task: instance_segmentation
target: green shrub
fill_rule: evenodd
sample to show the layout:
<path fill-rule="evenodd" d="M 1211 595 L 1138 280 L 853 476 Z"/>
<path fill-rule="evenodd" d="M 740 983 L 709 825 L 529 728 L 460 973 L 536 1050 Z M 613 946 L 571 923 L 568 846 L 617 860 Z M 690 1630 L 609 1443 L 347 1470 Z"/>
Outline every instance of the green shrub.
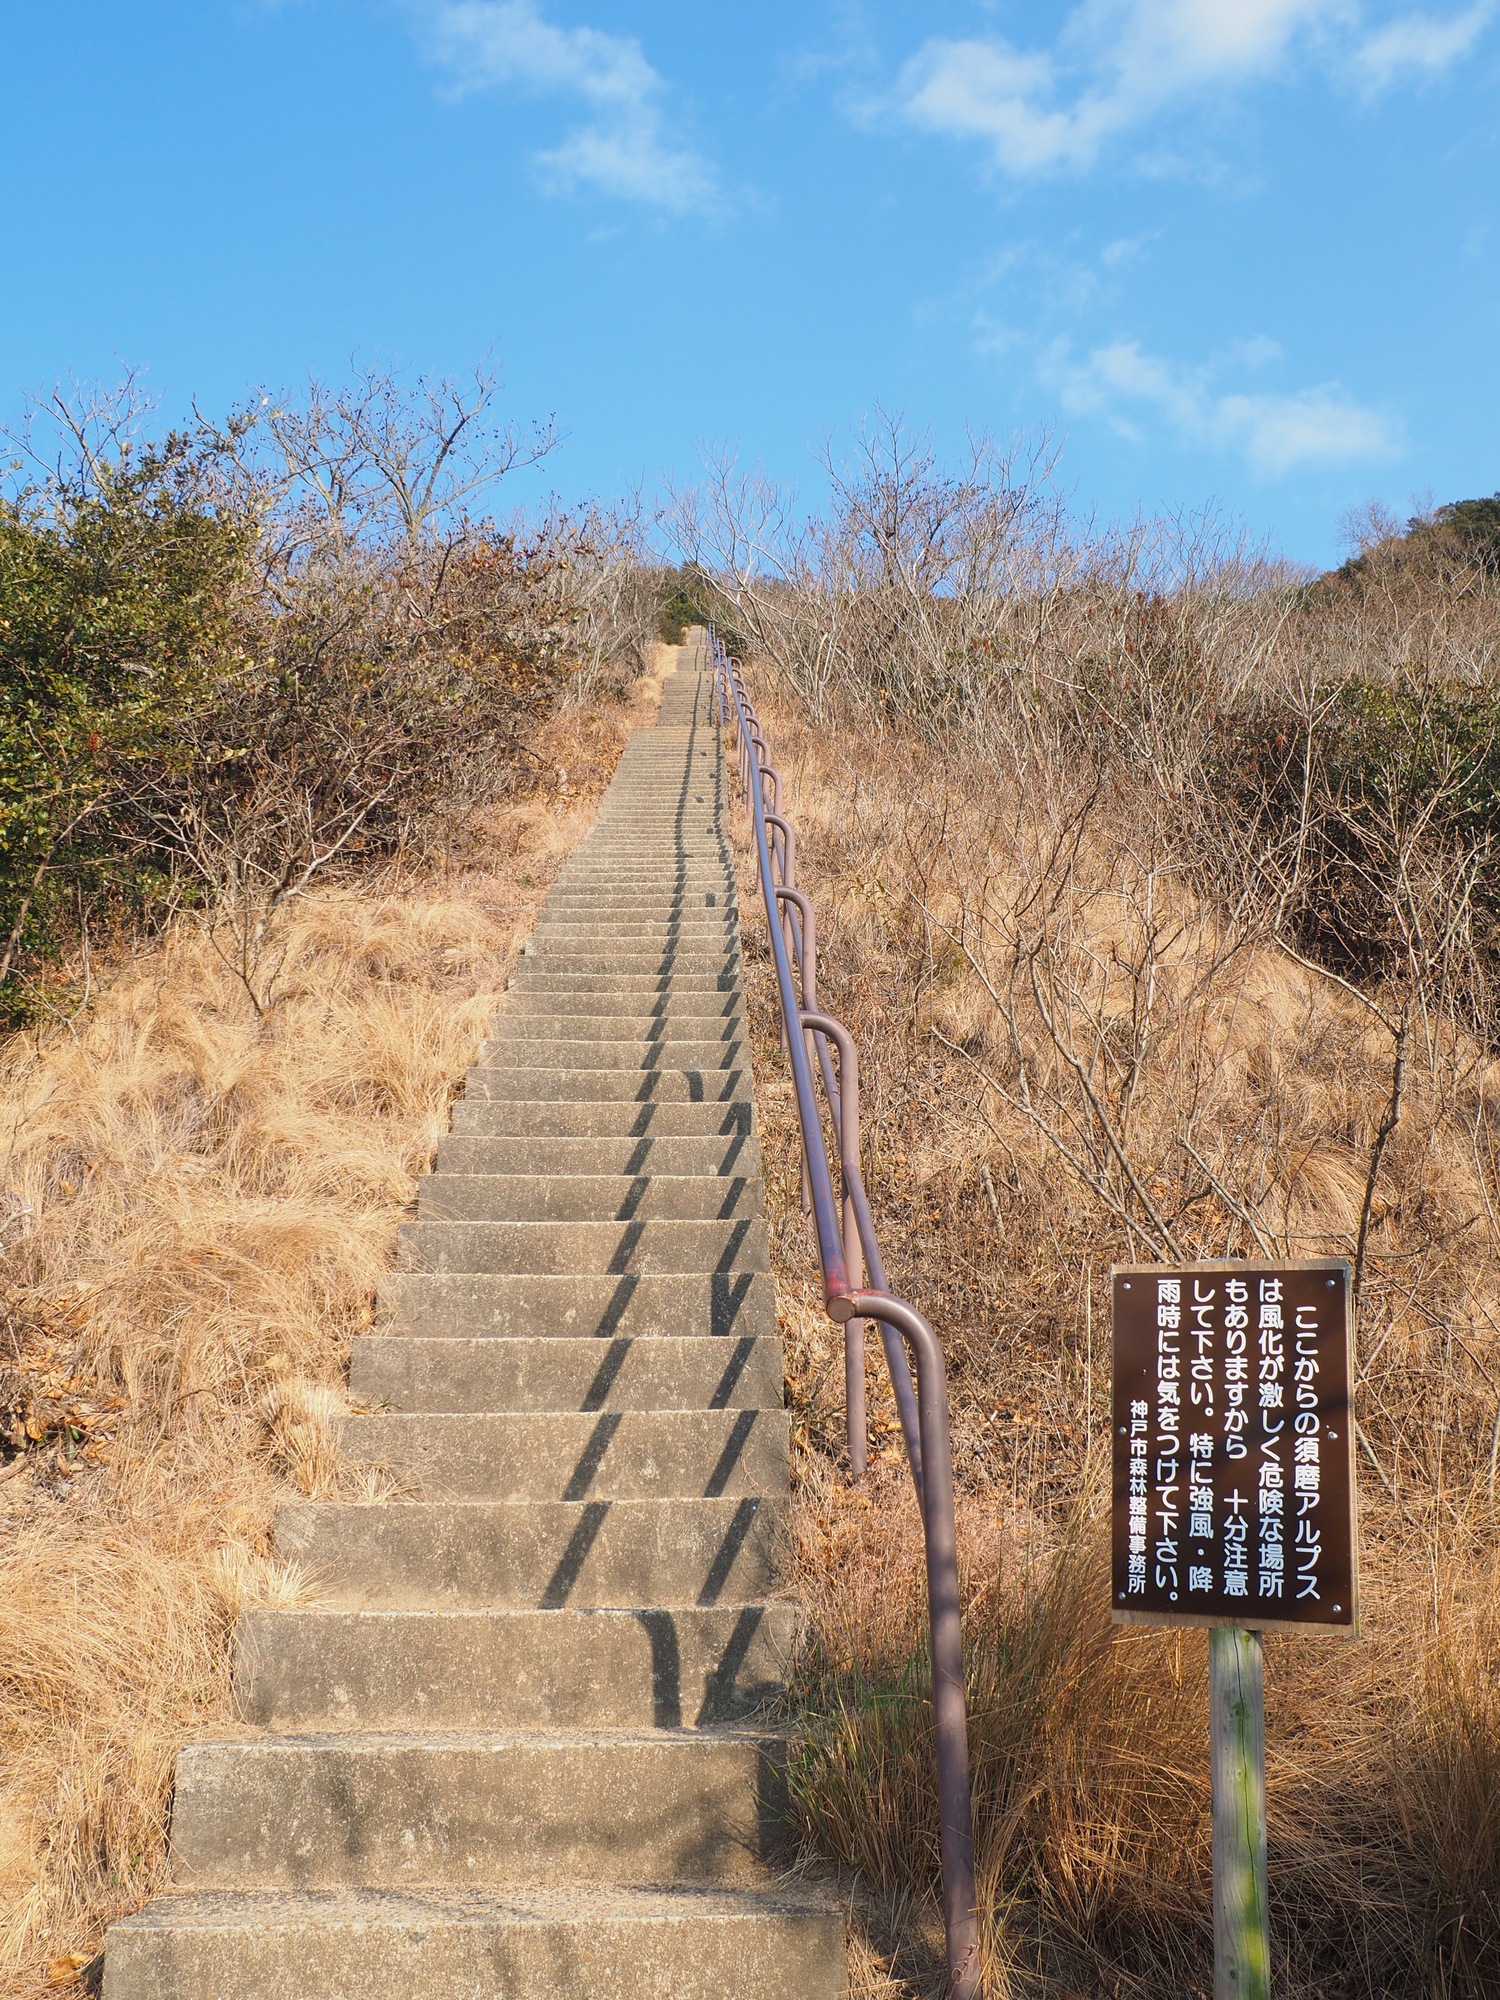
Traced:
<path fill-rule="evenodd" d="M 146 922 L 187 899 L 226 923 L 248 991 L 269 912 L 341 859 L 393 856 L 451 834 L 458 821 L 510 787 L 526 757 L 525 731 L 553 699 L 573 658 L 577 576 L 596 560 L 584 528 L 558 518 L 527 534 L 469 518 L 463 501 L 530 451 L 487 420 L 495 383 L 481 370 L 471 391 L 368 374 L 335 398 L 313 385 L 304 405 L 251 405 L 219 429 L 205 424 L 144 448 L 126 441 L 136 414 L 128 392 L 72 408 L 59 397 L 37 414 L 61 448 L 60 468 L 0 501 L 0 1019 L 18 1020 L 47 1000 L 48 969 L 100 922 Z M 23 433 L 35 463 L 52 461 Z"/>
<path fill-rule="evenodd" d="M 716 595 L 711 579 L 693 564 L 686 564 L 674 572 L 668 572 L 664 580 L 664 593 L 658 617 L 658 637 L 668 645 L 682 645 L 690 628 L 697 624 L 707 624 L 715 615 L 714 607 Z"/>
<path fill-rule="evenodd" d="M 44 957 L 75 929 L 82 909 L 110 897 L 147 904 L 161 893 L 169 867 L 162 837 L 146 815 L 122 840 L 122 816 L 149 773 L 182 761 L 182 724 L 201 704 L 235 648 L 235 607 L 247 581 L 254 524 L 216 511 L 203 497 L 201 464 L 183 440 L 171 439 L 159 449 L 123 457 L 88 489 L 48 507 L 32 495 L 0 502 L 0 987 L 17 1006 L 11 975 L 18 963 Z"/>

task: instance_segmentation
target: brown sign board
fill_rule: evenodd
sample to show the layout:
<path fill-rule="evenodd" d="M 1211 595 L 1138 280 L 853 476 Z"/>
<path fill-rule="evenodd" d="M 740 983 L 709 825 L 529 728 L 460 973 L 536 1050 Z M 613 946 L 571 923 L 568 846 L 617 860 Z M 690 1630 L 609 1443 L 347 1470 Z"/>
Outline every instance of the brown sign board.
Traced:
<path fill-rule="evenodd" d="M 1353 1635 L 1358 1617 L 1348 1265 L 1339 1260 L 1300 1264 L 1232 1262 L 1113 1269 L 1112 1614 L 1118 1622 L 1314 1630 Z"/>

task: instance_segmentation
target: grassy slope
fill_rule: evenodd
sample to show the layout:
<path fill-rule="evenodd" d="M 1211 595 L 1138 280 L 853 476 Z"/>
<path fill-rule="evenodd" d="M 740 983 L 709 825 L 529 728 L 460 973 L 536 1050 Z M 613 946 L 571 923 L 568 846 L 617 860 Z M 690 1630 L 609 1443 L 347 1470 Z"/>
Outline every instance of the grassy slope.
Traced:
<path fill-rule="evenodd" d="M 453 1095 L 555 869 L 586 828 L 629 728 L 650 713 L 660 681 L 644 679 L 630 709 L 561 715 L 545 729 L 539 747 L 565 780 L 492 818 L 475 864 L 450 879 L 379 893 L 350 880 L 289 905 L 259 962 L 261 1018 L 208 934 L 184 923 L 159 945 L 112 969 L 92 1007 L 73 1022 L 12 1040 L 0 1055 L 0 1382 L 28 1449 L 0 1467 L 0 1994 L 23 1996 L 88 1980 L 108 1920 L 141 1904 L 162 1878 L 169 1784 L 178 1743 L 229 1718 L 229 1636 L 240 1605 L 303 1598 L 311 1583 L 270 1554 L 270 1528 L 281 1497 L 365 1488 L 338 1460 L 328 1422 L 342 1407 L 351 1337 L 371 1320 L 373 1295 Z"/>
<path fill-rule="evenodd" d="M 855 1030 L 863 1067 L 867 1176 L 893 1280 L 932 1316 L 950 1357 L 967 1584 L 980 1852 L 999 1990 L 1031 1995 L 1198 1993 L 1211 1983 L 1205 1662 L 1202 1636 L 1110 1629 L 1102 1522 L 1108 1411 L 1108 1264 L 1130 1252 L 1114 1215 L 998 1087 L 1015 1082 L 1015 1052 L 990 989 L 1007 990 L 996 930 L 975 924 L 983 884 L 991 908 L 1013 907 L 1044 875 L 1051 799 L 1006 796 L 990 776 L 900 739 L 821 738 L 764 686 L 761 707 L 798 833 L 799 874 L 820 915 L 820 998 Z M 1281 1993 L 1324 1996 L 1493 1993 L 1500 1984 L 1500 1636 L 1492 1610 L 1497 1544 L 1492 1451 L 1500 1366 L 1492 1156 L 1500 1072 L 1480 1051 L 1437 1046 L 1413 1061 L 1403 1117 L 1381 1165 L 1360 1341 L 1365 1635 L 1358 1643 L 1275 1639 L 1268 1644 L 1272 1891 Z M 751 982 L 776 1263 L 802 1456 L 800 1551 L 815 1618 L 800 1690 L 815 1726 L 800 1782 L 811 1831 L 872 1893 L 868 1991 L 932 1990 L 930 1751 L 920 1699 L 921 1546 L 887 1391 L 874 1405 L 880 1465 L 871 1493 L 851 1494 L 839 1469 L 842 1337 L 820 1314 L 811 1230 L 798 1211 L 797 1145 L 760 929 Z M 1306 1254 L 1351 1254 L 1372 1142 L 1389 1092 L 1389 1047 L 1357 1001 L 1272 948 L 1222 953 L 1223 931 L 1165 869 L 1151 891 L 1172 917 L 1157 955 L 1158 1008 L 1128 1129 L 1134 1156 L 1176 1194 L 1183 1131 L 1224 1181 L 1252 1145 L 1263 1164 L 1262 1215 Z M 1106 1044 L 1128 1018 L 1153 839 L 1125 802 L 1092 819 L 1066 888 L 1066 937 L 1048 948 L 1085 974 L 1072 1020 L 1096 1005 Z M 1243 1247 L 1236 1217 L 1210 1197 L 1176 1225 L 1187 1255 Z M 1050 1050 L 1033 1012 L 1019 1023 L 1040 1076 Z"/>

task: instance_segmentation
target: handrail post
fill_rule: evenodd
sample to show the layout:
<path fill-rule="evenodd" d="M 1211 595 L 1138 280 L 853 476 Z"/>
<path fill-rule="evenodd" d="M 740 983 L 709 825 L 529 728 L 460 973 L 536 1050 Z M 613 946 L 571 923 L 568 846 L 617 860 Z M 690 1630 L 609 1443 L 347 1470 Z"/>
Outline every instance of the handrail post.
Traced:
<path fill-rule="evenodd" d="M 956 1540 L 956 1517 L 943 1355 L 929 1322 L 912 1307 L 883 1293 L 858 1294 L 851 1304 L 897 1329 L 912 1352 L 919 1384 L 924 1464 L 922 1507 L 928 1592 L 944 1916 L 948 1974 L 948 2000 L 977 2000 L 982 1993 L 978 1918 Z"/>

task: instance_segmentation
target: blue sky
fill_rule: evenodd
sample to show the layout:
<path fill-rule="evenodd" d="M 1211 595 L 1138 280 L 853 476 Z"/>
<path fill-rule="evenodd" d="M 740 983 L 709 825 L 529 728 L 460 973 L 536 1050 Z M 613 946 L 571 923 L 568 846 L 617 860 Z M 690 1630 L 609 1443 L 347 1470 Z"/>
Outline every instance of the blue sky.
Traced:
<path fill-rule="evenodd" d="M 1220 503 L 1299 559 L 1333 560 L 1341 510 L 1376 496 L 1405 514 L 1414 496 L 1445 500 L 1500 489 L 1500 0 L 1083 0 L 1071 5 L 684 4 L 645 0 L 0 0 L 0 100 L 6 144 L 0 237 L 0 408 L 61 376 L 113 378 L 122 360 L 144 368 L 167 413 L 347 369 L 351 354 L 444 372 L 495 348 L 518 417 L 556 413 L 570 435 L 546 477 L 567 498 L 691 476 L 703 445 L 717 442 L 815 490 L 809 450 L 885 403 L 945 438 L 1050 426 L 1063 437 L 1062 478 L 1080 508 L 1109 516 Z"/>

